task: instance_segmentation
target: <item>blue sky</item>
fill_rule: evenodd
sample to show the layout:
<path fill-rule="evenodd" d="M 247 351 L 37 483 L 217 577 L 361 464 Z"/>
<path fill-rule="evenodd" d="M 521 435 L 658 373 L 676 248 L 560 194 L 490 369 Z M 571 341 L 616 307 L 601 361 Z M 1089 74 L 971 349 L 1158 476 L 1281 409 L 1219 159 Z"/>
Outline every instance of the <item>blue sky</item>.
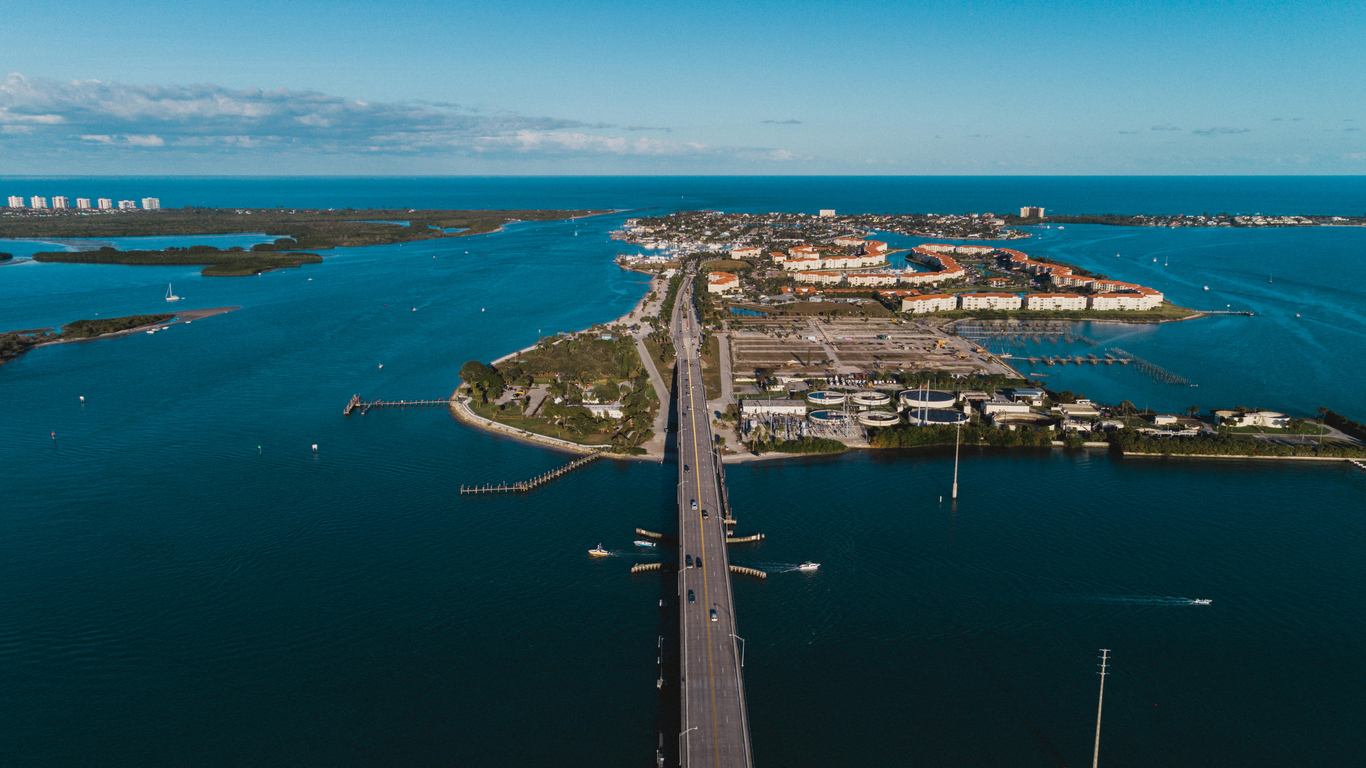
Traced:
<path fill-rule="evenodd" d="M 1366 16 L 1359 3 L 1025 2 L 454 3 L 450 2 L 17 2 L 0 2 L 0 174 L 1366 174 Z"/>

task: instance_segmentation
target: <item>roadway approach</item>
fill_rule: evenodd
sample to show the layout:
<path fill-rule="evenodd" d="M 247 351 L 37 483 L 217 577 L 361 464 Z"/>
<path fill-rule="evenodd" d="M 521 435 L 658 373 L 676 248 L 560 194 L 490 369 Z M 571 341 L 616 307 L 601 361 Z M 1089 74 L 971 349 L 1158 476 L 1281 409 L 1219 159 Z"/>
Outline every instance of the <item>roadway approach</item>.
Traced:
<path fill-rule="evenodd" d="M 714 444 L 702 376 L 699 326 L 693 302 L 695 275 L 686 274 L 681 284 L 671 323 L 677 355 L 678 463 L 679 554 L 677 585 L 680 622 L 681 722 L 679 732 L 679 757 L 682 768 L 724 767 L 751 768 L 752 760 L 741 665 L 743 643 L 736 633 L 736 618 L 732 593 L 723 513 L 728 511 L 722 462 Z"/>

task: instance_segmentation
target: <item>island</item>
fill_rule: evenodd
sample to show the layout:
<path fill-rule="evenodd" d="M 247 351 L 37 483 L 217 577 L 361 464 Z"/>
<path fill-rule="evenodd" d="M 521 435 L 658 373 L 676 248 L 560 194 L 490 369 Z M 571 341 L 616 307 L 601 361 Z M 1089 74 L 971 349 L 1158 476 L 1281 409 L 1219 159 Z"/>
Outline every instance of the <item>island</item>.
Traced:
<path fill-rule="evenodd" d="M 205 276 L 249 276 L 276 269 L 298 267 L 306 263 L 319 263 L 323 259 L 318 254 L 288 250 L 295 242 L 287 239 L 278 239 L 267 247 L 255 246 L 250 250 L 239 247 L 224 249 L 201 245 L 185 248 L 169 247 L 161 251 L 135 250 L 122 251 L 106 246 L 96 250 L 41 252 L 32 255 L 35 261 L 45 262 L 134 265 L 151 266 L 207 265 L 200 273 Z"/>
<path fill-rule="evenodd" d="M 141 332 L 154 333 L 177 323 L 185 323 L 237 310 L 242 307 L 232 306 L 147 315 L 84 319 L 65 324 L 60 329 L 42 328 L 0 332 L 0 365 L 10 361 L 37 347 L 57 344 L 83 342 L 120 337 Z"/>

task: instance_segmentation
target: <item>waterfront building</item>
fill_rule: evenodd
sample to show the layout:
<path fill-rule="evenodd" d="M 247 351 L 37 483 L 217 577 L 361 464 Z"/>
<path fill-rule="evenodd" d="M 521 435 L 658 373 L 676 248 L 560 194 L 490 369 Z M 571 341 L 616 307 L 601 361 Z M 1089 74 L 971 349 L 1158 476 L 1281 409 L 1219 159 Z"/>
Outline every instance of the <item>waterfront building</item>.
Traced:
<path fill-rule="evenodd" d="M 823 218 L 832 217 L 836 215 L 835 209 L 819 209 L 819 217 Z"/>
<path fill-rule="evenodd" d="M 732 273 L 727 272 L 713 271 L 708 274 L 708 279 L 707 288 L 709 293 L 720 294 L 729 292 L 738 291 L 740 287 L 739 277 Z"/>
<path fill-rule="evenodd" d="M 1042 207 L 1025 206 L 1020 209 L 1020 218 L 1043 218 L 1045 214 L 1045 209 Z"/>
<path fill-rule="evenodd" d="M 141 199 L 142 208 L 146 210 L 155 210 L 160 208 L 160 203 L 159 198 L 147 197 Z"/>
<path fill-rule="evenodd" d="M 730 250 L 731 256 L 735 258 L 756 258 L 762 255 L 762 249 L 758 247 L 737 247 Z"/>
<path fill-rule="evenodd" d="M 846 276 L 847 283 L 852 286 L 880 286 L 895 285 L 898 281 L 898 275 L 894 273 L 883 272 L 881 273 L 853 273 Z"/>
<path fill-rule="evenodd" d="M 137 208 L 137 204 L 136 201 L 130 200 L 120 200 L 118 203 L 118 210 L 133 210 Z"/>
<path fill-rule="evenodd" d="M 823 265 L 823 260 L 819 258 L 796 258 L 789 256 L 782 264 L 784 271 L 797 271 L 813 269 L 820 269 Z"/>
<path fill-rule="evenodd" d="M 79 210 L 89 210 L 91 207 L 91 203 L 90 199 L 86 198 L 76 198 L 76 208 Z"/>
<path fill-rule="evenodd" d="M 1290 419 L 1286 414 L 1272 411 L 1255 411 L 1239 412 L 1231 410 L 1215 410 L 1214 414 L 1216 418 L 1216 423 L 1223 426 L 1238 427 L 1254 426 L 1258 427 L 1283 428 L 1287 427 Z"/>
<path fill-rule="evenodd" d="M 1022 308 L 1022 299 L 1018 294 L 1004 293 L 984 293 L 968 293 L 959 295 L 961 309 L 968 310 L 1016 310 Z"/>
<path fill-rule="evenodd" d="M 965 277 L 966 272 L 943 248 L 953 249 L 955 246 L 918 246 L 912 250 L 912 258 L 918 262 L 938 268 L 933 272 L 904 272 L 901 277 L 901 282 L 907 284 L 921 284 L 932 283 Z"/>
<path fill-rule="evenodd" d="M 67 197 L 63 196 L 53 196 L 51 206 L 54 209 L 65 209 L 69 208 L 69 201 Z"/>
<path fill-rule="evenodd" d="M 799 272 L 794 275 L 795 280 L 799 282 L 831 285 L 843 282 L 843 275 L 835 272 L 810 271 L 808 272 Z"/>
<path fill-rule="evenodd" d="M 1059 311 L 1084 310 L 1087 306 L 1087 297 L 1078 294 L 1066 293 L 1036 293 L 1025 296 L 1025 308 L 1031 310 L 1050 310 Z"/>
<path fill-rule="evenodd" d="M 850 236 L 845 236 L 834 239 L 833 243 L 837 246 L 844 247 L 857 248 L 863 246 L 865 241 L 862 238 Z"/>
<path fill-rule="evenodd" d="M 928 295 L 903 297 L 901 306 L 902 312 L 909 312 L 917 314 L 953 310 L 957 305 L 956 297 L 945 294 L 932 294 Z"/>
<path fill-rule="evenodd" d="M 30 207 L 34 209 L 46 209 L 49 205 L 46 197 L 32 196 L 30 199 Z"/>
<path fill-rule="evenodd" d="M 1099 311 L 1120 310 L 1144 310 L 1153 308 L 1161 303 L 1160 298 L 1155 300 L 1151 297 L 1137 292 L 1108 292 L 1092 295 L 1089 301 L 1091 309 Z"/>
<path fill-rule="evenodd" d="M 105 198 L 100 198 L 97 200 L 98 208 L 101 210 L 109 210 L 113 208 L 113 204 L 111 199 Z"/>
<path fill-rule="evenodd" d="M 24 208 L 24 203 L 22 196 L 14 196 L 12 195 L 8 197 L 8 207 L 13 208 Z"/>
<path fill-rule="evenodd" d="M 585 407 L 593 414 L 594 418 L 601 419 L 606 418 L 615 419 L 619 419 L 623 418 L 622 403 L 618 401 L 616 402 L 601 404 L 584 404 Z"/>

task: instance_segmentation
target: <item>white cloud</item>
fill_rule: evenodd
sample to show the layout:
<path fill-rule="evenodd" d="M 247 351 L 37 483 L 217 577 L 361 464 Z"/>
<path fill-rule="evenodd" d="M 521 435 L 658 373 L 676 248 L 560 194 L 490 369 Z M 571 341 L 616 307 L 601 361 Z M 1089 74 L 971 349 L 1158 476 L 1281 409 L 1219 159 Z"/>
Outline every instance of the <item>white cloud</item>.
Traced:
<path fill-rule="evenodd" d="M 481 113 L 447 102 L 369 102 L 311 91 L 232 89 L 211 85 L 129 85 L 91 80 L 64 82 L 11 74 L 0 79 L 0 149 L 48 151 L 64 142 L 91 152 L 223 153 L 356 155 L 401 154 L 420 156 L 443 154 L 521 157 L 532 154 L 551 156 L 685 157 L 710 155 L 759 159 L 764 152 L 783 160 L 782 150 L 716 147 L 701 143 L 636 136 L 606 135 L 614 126 L 560 118 Z M 623 131 L 666 130 L 632 125 Z"/>

